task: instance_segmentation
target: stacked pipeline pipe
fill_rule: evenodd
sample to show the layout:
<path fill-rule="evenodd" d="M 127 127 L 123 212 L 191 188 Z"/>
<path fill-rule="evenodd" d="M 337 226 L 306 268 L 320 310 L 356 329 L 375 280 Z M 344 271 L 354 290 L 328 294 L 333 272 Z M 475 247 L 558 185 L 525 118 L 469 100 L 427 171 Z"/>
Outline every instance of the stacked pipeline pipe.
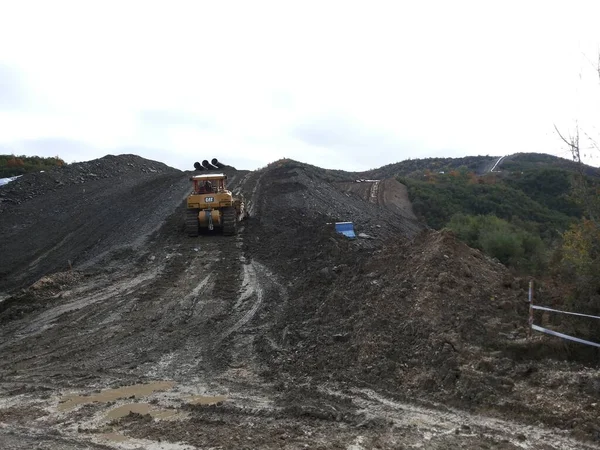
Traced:
<path fill-rule="evenodd" d="M 226 167 L 225 165 L 221 163 L 215 158 L 213 158 L 209 164 L 209 160 L 203 160 L 201 164 L 200 162 L 195 162 L 194 165 L 195 170 L 199 171 L 206 170 L 213 170 L 220 169 Z"/>

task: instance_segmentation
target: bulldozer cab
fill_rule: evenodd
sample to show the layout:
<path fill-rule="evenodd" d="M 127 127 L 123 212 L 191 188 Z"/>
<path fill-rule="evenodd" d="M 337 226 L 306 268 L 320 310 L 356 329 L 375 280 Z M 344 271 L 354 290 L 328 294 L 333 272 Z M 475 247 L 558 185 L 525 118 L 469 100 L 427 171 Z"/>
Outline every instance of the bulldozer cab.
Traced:
<path fill-rule="evenodd" d="M 222 174 L 210 174 L 208 175 L 200 175 L 194 176 L 190 179 L 193 181 L 193 194 L 200 194 L 215 193 L 222 192 L 226 190 L 226 176 Z"/>

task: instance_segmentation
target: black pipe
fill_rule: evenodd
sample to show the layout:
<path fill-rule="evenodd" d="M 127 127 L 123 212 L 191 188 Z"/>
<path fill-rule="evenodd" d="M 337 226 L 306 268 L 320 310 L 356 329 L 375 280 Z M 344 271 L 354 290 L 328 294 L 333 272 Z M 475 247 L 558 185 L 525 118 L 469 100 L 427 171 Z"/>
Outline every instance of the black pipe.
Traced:
<path fill-rule="evenodd" d="M 195 162 L 194 165 L 195 170 L 200 171 L 205 170 L 205 169 L 199 162 Z"/>
<path fill-rule="evenodd" d="M 216 158 L 214 158 L 211 160 L 211 164 L 216 167 L 220 169 L 226 166 L 225 165 L 225 164 L 220 163 Z"/>
<path fill-rule="evenodd" d="M 204 160 L 202 163 L 202 165 L 205 169 L 210 170 L 216 170 L 217 168 L 209 163 L 208 160 Z"/>

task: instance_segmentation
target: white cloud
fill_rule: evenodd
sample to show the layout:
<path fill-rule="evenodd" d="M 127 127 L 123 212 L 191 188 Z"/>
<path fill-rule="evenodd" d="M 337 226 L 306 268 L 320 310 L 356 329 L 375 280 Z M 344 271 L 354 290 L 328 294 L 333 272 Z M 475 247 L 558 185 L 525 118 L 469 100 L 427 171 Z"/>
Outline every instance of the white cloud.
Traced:
<path fill-rule="evenodd" d="M 384 2 L 310 1 L 199 2 L 106 1 L 99 3 L 57 0 L 5 2 L 0 7 L 0 50 L 0 63 L 20 74 L 19 87 L 26 90 L 20 111 L 0 110 L 0 143 L 29 151 L 26 143 L 38 139 L 62 139 L 86 143 L 78 160 L 131 147 L 168 163 L 185 169 L 195 160 L 215 155 L 232 164 L 252 168 L 284 156 L 328 167 L 363 169 L 403 159 L 447 152 L 450 157 L 468 154 L 501 154 L 519 151 L 565 152 L 553 131 L 554 122 L 566 130 L 578 120 L 592 132 L 600 117 L 600 88 L 589 59 L 595 60 L 599 50 L 596 21 L 600 7 L 595 1 L 563 2 L 540 1 L 495 3 L 475 1 Z M 319 129 L 322 136 L 343 138 L 344 145 L 328 146 L 328 142 L 298 136 L 297 131 L 308 126 Z"/>

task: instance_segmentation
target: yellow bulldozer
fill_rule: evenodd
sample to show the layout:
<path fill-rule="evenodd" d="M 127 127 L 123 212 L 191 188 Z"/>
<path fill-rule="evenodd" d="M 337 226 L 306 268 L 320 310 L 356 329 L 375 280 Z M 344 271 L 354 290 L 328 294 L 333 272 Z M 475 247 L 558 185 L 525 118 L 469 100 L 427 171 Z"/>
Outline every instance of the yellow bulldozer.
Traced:
<path fill-rule="evenodd" d="M 244 216 L 244 203 L 239 199 L 233 198 L 232 192 L 226 189 L 227 176 L 222 173 L 210 173 L 208 174 L 194 175 L 190 179 L 193 183 L 193 189 L 187 200 L 187 207 L 185 221 L 187 235 L 192 236 L 198 236 L 201 230 L 222 230 L 223 235 L 236 235 L 238 221 Z"/>

